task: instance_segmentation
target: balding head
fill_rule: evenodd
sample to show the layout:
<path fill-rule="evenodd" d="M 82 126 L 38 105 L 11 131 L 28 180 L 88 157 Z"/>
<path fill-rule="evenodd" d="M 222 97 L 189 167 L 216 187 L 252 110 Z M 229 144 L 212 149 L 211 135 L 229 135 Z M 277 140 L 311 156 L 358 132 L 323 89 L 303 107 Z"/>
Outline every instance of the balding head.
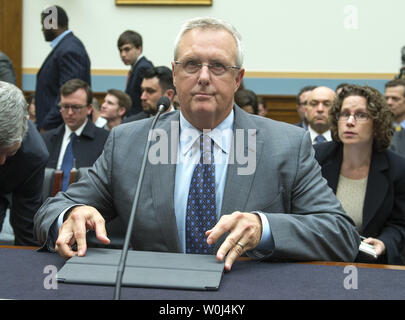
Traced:
<path fill-rule="evenodd" d="M 322 86 L 314 89 L 309 96 L 305 114 L 308 121 L 310 127 L 319 134 L 323 133 L 329 129 L 328 113 L 331 106 L 335 98 L 335 92 L 331 89 L 327 87 Z"/>

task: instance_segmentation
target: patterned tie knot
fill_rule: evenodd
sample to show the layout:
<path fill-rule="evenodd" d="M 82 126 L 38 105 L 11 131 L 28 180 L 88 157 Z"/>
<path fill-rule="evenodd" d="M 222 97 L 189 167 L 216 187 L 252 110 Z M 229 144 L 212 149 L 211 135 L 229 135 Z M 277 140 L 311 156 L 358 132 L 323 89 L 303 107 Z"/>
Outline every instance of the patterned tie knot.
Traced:
<path fill-rule="evenodd" d="M 200 150 L 201 154 L 200 161 L 202 164 L 206 164 L 210 165 L 214 163 L 213 154 L 213 141 L 209 136 L 204 134 L 201 139 L 200 142 Z"/>

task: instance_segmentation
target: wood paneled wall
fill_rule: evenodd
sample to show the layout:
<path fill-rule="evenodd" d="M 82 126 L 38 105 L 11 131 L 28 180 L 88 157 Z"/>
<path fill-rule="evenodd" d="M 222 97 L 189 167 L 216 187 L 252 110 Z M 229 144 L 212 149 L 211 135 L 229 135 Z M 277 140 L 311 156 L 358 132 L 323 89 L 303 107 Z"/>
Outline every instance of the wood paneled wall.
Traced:
<path fill-rule="evenodd" d="M 272 95 L 259 95 L 258 98 L 262 99 L 268 111 L 267 117 L 272 119 L 294 124 L 300 121 L 299 115 L 296 110 L 296 96 Z M 95 98 L 99 101 L 100 105 L 103 103 L 106 92 L 94 92 L 93 94 Z"/>
<path fill-rule="evenodd" d="M 22 10 L 22 0 L 0 0 L 0 49 L 12 60 L 15 71 L 17 80 L 17 86 L 21 88 L 22 82 Z M 38 19 L 39 21 L 39 14 Z"/>
<path fill-rule="evenodd" d="M 271 95 L 258 96 L 261 97 L 268 112 L 267 117 L 272 119 L 294 124 L 300 121 L 299 115 L 298 115 L 296 107 L 296 96 Z"/>
<path fill-rule="evenodd" d="M 259 95 L 258 97 L 262 99 L 268 111 L 267 117 L 272 119 L 289 123 L 293 124 L 299 122 L 300 119 L 296 110 L 296 96 L 272 95 Z M 93 92 L 93 96 L 99 101 L 100 105 L 103 103 L 106 92 Z M 26 91 L 25 94 L 27 98 L 29 96 L 35 93 L 32 91 Z"/>

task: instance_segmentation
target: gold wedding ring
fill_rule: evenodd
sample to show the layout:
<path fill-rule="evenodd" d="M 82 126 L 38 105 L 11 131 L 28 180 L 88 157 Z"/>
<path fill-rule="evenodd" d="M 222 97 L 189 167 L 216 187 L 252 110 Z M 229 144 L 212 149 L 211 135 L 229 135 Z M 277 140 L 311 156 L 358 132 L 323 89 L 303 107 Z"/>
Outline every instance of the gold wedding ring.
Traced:
<path fill-rule="evenodd" d="M 245 246 L 240 242 L 237 242 L 237 246 L 238 244 L 242 249 L 243 250 Z"/>

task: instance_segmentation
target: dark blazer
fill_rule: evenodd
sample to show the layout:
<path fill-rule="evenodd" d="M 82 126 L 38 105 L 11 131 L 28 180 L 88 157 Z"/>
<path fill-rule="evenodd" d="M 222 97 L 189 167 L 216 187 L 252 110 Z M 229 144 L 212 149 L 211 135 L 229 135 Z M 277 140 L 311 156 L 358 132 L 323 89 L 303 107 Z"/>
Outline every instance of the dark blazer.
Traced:
<path fill-rule="evenodd" d="M 43 128 L 48 130 L 56 127 L 63 123 L 58 107 L 60 96 L 59 89 L 67 81 L 76 78 L 82 79 L 91 85 L 90 66 L 90 59 L 83 44 L 73 33 L 69 33 L 64 37 L 50 53 L 42 65 L 37 75 L 35 95 L 36 113 L 36 122 L 39 129 Z"/>
<path fill-rule="evenodd" d="M 88 121 L 80 136 L 75 139 L 73 145 L 73 150 L 76 168 L 87 167 L 91 167 L 98 157 L 99 157 L 103 150 L 105 142 L 109 134 L 109 131 L 97 127 L 90 121 Z M 56 168 L 59 156 L 64 133 L 65 133 L 65 125 L 63 124 L 57 128 L 48 131 L 42 134 L 42 136 L 48 149 L 50 155 L 46 167 L 51 168 Z"/>
<path fill-rule="evenodd" d="M 386 254 L 377 260 L 378 263 L 399 264 L 404 264 L 404 258 L 402 254 L 405 242 L 405 160 L 391 151 L 387 150 L 382 152 L 373 151 L 369 172 L 364 203 L 362 230 L 360 230 L 360 234 L 366 237 L 373 237 L 383 241 L 386 247 Z M 336 195 L 336 193 L 340 171 L 343 158 L 343 145 L 332 141 L 330 142 L 314 145 L 316 157 L 322 168 L 322 174 Z"/>
<path fill-rule="evenodd" d="M 152 62 L 148 60 L 144 57 L 141 57 L 135 64 L 132 68 L 127 84 L 125 92 L 131 97 L 132 103 L 132 107 L 129 113 L 127 113 L 127 116 L 133 115 L 139 112 L 143 111 L 141 103 L 141 85 L 143 78 L 144 73 L 146 69 L 153 68 Z"/>
<path fill-rule="evenodd" d="M 16 245 L 38 245 L 33 236 L 34 216 L 42 203 L 42 189 L 44 177 L 45 166 L 49 155 L 47 149 L 34 124 L 28 120 L 28 130 L 17 153 L 6 160 L 5 164 L 0 166 L 0 227 L 4 217 L 6 208 L 11 205 L 10 215 L 11 224 L 14 230 L 15 242 Z M 11 193 L 11 204 L 9 204 L 7 199 Z"/>

